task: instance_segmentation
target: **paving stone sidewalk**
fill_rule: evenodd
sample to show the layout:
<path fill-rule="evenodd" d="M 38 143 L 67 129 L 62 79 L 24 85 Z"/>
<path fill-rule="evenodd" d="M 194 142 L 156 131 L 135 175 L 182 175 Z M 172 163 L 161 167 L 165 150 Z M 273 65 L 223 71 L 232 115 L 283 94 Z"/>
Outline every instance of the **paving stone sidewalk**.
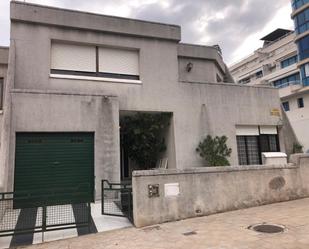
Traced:
<path fill-rule="evenodd" d="M 84 236 L 26 247 L 28 249 L 111 249 L 171 249 L 175 248 L 180 249 L 275 249 L 309 249 L 309 198 L 299 200 L 280 203 L 224 213 L 208 216 L 167 223 L 141 229 L 133 228 L 128 228 Z M 248 226 L 263 222 L 274 223 L 286 226 L 285 232 L 277 234 L 263 234 L 247 229 Z"/>

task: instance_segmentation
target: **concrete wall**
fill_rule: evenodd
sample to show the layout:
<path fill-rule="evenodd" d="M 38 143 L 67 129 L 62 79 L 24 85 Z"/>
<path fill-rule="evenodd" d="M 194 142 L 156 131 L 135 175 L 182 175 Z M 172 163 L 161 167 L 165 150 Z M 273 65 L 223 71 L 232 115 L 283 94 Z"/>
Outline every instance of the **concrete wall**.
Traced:
<path fill-rule="evenodd" d="M 293 164 L 284 165 L 256 166 L 209 167 L 183 170 L 151 171 L 137 171 L 133 173 L 133 192 L 134 224 L 139 227 L 170 221 L 205 215 L 237 209 L 277 202 L 290 200 L 309 196 L 309 155 L 297 155 L 292 157 Z M 165 184 L 169 183 L 179 183 L 179 195 L 175 196 L 165 196 Z M 148 197 L 148 184 L 159 184 L 159 197 Z"/>
<path fill-rule="evenodd" d="M 309 135 L 308 131 L 309 121 L 309 89 L 307 89 L 307 90 L 290 96 L 283 99 L 282 101 L 289 101 L 290 111 L 285 112 L 293 129 L 299 142 L 303 145 L 303 148 L 304 152 L 308 151 L 309 149 Z M 298 108 L 297 99 L 299 98 L 303 98 L 304 104 L 304 108 Z"/>
<path fill-rule="evenodd" d="M 7 47 L 1 47 L 0 45 L 0 78 L 2 78 L 4 83 L 4 86 L 3 91 L 5 91 L 5 84 L 7 77 L 8 62 L 9 48 Z M 2 127 L 3 115 L 3 110 L 0 110 L 0 127 L 1 127 Z M 1 133 L 2 129 L 0 128 L 0 137 L 1 139 Z M 0 97 L 3 98 L 4 96 L 4 92 L 3 95 Z"/>
<path fill-rule="evenodd" d="M 179 57 L 178 59 L 178 63 L 179 81 L 189 82 L 202 83 L 206 83 L 206 82 L 210 83 L 217 82 L 216 76 L 217 70 L 218 72 L 216 65 L 212 62 L 214 61 L 205 60 L 193 58 L 187 58 Z M 188 63 L 192 63 L 193 67 L 191 71 L 189 73 L 186 68 Z M 222 73 L 218 73 L 218 74 L 222 80 L 224 78 L 223 77 Z M 204 73 L 207 72 L 209 73 Z"/>

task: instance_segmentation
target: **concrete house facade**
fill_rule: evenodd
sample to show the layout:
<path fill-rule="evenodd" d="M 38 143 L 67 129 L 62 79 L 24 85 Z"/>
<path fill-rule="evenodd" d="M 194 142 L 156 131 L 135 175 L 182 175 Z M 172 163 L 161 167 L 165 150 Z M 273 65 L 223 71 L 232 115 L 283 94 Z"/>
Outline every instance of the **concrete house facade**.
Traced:
<path fill-rule="evenodd" d="M 282 119 L 280 115 L 280 101 L 277 90 L 269 87 L 252 87 L 233 84 L 219 51 L 213 47 L 180 43 L 181 31 L 179 26 L 148 22 L 61 9 L 13 1 L 11 5 L 11 38 L 8 75 L 5 88 L 4 108 L 1 138 L 1 186 L 4 191 L 26 189 L 61 187 L 71 186 L 85 181 L 90 183 L 97 199 L 100 198 L 100 182 L 102 178 L 119 183 L 121 176 L 119 119 L 131 112 L 167 112 L 172 114 L 170 125 L 166 135 L 167 147 L 168 168 L 184 169 L 203 166 L 204 162 L 195 151 L 198 144 L 206 134 L 228 136 L 228 144 L 232 149 L 232 154 L 229 159 L 231 164 L 258 164 L 260 160 L 259 136 L 267 136 L 267 143 L 276 143 L 275 150 L 285 151 L 286 146 L 282 134 Z"/>

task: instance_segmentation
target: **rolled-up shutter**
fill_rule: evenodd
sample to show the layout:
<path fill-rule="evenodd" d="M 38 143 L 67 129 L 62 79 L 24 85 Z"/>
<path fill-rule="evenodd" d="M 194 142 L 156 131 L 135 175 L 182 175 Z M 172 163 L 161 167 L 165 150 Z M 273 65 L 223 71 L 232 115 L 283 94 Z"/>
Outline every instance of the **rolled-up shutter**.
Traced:
<path fill-rule="evenodd" d="M 128 75 L 139 75 L 139 58 L 138 51 L 136 50 L 128 50 L 120 49 L 106 48 L 100 47 L 99 50 L 99 72 L 106 73 L 110 73 Z"/>
<path fill-rule="evenodd" d="M 66 70 L 72 71 L 91 72 L 96 72 L 96 50 L 95 46 L 77 45 L 72 44 L 56 43 L 52 43 L 51 52 L 51 69 Z"/>
<path fill-rule="evenodd" d="M 260 126 L 260 134 L 277 134 L 277 127 L 275 126 Z"/>
<path fill-rule="evenodd" d="M 242 125 L 240 126 L 236 126 L 236 135 L 239 136 L 257 136 L 259 135 L 259 131 L 258 126 Z"/>

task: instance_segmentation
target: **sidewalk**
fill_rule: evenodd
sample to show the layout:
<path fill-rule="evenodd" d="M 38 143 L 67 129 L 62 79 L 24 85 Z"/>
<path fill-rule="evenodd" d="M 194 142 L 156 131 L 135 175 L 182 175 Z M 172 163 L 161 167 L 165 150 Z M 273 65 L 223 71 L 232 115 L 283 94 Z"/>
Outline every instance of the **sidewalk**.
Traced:
<path fill-rule="evenodd" d="M 280 203 L 224 213 L 203 217 L 189 219 L 140 229 L 134 228 L 128 228 L 95 234 L 82 236 L 81 237 L 30 246 L 24 248 L 31 249 L 73 249 L 93 249 L 97 248 L 112 249 L 171 249 L 175 248 L 180 249 L 274 249 L 309 249 L 309 198 L 293 201 Z M 277 234 L 263 234 L 247 229 L 248 226 L 264 222 L 284 225 L 286 228 L 285 232 Z"/>

